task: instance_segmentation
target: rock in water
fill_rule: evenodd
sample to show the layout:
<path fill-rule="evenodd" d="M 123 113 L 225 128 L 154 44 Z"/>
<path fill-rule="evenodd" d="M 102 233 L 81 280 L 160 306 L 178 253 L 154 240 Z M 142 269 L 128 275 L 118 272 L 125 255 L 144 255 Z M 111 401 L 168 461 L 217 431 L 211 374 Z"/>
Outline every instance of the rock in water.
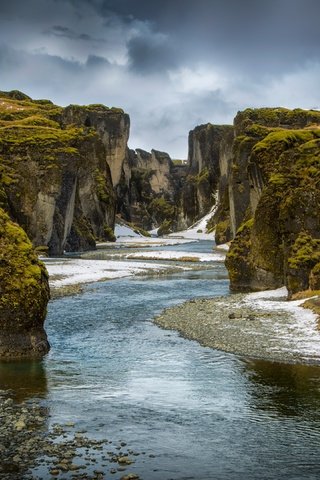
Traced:
<path fill-rule="evenodd" d="M 23 229 L 11 221 L 8 215 L 0 207 L 0 358 L 40 358 L 49 351 L 49 345 L 43 325 L 45 320 L 47 303 L 50 297 L 47 272 L 44 265 L 39 261 L 31 243 Z"/>

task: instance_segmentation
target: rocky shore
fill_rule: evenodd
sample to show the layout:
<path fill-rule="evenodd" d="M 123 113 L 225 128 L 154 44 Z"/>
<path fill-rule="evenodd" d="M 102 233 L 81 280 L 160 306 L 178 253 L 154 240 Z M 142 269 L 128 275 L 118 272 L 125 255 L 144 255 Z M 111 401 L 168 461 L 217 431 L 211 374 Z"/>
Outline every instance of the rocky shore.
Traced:
<path fill-rule="evenodd" d="M 28 480 L 56 478 L 78 480 L 82 479 L 91 480 L 102 480 L 111 476 L 116 479 L 127 480 L 136 480 L 140 478 L 136 472 L 134 463 L 138 456 L 143 455 L 147 456 L 146 452 L 137 452 L 130 448 L 125 441 L 121 440 L 116 442 L 108 438 L 100 439 L 89 438 L 84 430 L 78 430 L 73 422 L 67 422 L 63 425 L 57 424 L 49 425 L 49 412 L 43 402 L 35 400 L 31 402 L 16 403 L 7 393 L 0 392 L 0 479 L 8 480 L 24 479 Z"/>
<path fill-rule="evenodd" d="M 180 305 L 167 309 L 153 321 L 163 328 L 176 330 L 185 338 L 198 341 L 201 345 L 248 357 L 265 359 L 275 361 L 301 363 L 320 363 L 320 336 L 317 326 L 316 316 L 300 307 L 298 302 L 287 302 L 284 297 L 280 297 L 279 291 L 273 291 L 275 296 L 268 292 L 247 295 L 243 294 L 235 294 L 224 297 L 192 300 Z M 263 299 L 263 293 L 267 296 Z"/>

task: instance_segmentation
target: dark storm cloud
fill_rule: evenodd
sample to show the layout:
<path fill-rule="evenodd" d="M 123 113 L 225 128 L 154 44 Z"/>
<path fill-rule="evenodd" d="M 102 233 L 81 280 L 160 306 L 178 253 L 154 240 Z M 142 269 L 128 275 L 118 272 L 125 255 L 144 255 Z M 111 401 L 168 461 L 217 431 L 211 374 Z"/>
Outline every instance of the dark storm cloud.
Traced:
<path fill-rule="evenodd" d="M 131 147 L 167 149 L 176 157 L 186 154 L 187 131 L 199 123 L 231 122 L 235 112 L 248 106 L 277 105 L 308 108 L 319 105 L 320 59 L 319 0 L 52 0 L 13 0 L 0 3 L 0 89 L 19 88 L 34 97 L 47 97 L 60 104 L 77 103 L 101 103 L 123 107 L 131 116 Z"/>
<path fill-rule="evenodd" d="M 129 40 L 127 44 L 130 67 L 136 71 L 142 73 L 153 72 L 157 71 L 160 73 L 169 69 L 176 67 L 178 63 L 175 50 L 166 38 L 158 36 L 147 35 L 149 36 L 137 36 Z"/>
<path fill-rule="evenodd" d="M 168 0 L 156 1 L 134 0 L 108 0 L 96 2 L 88 0 L 101 14 L 108 16 L 112 12 L 125 17 L 130 15 L 141 20 L 150 22 L 155 31 L 161 31 L 172 37 L 172 42 L 179 46 L 175 53 L 184 55 L 187 51 L 189 59 L 211 59 L 227 65 L 233 64 L 240 68 L 251 69 L 254 74 L 270 72 L 295 68 L 298 63 L 307 59 L 319 60 L 320 30 L 318 25 L 320 16 L 320 2 L 316 0 L 238 0 Z"/>
<path fill-rule="evenodd" d="M 58 37 L 62 37 L 74 40 L 79 40 L 87 42 L 92 42 L 105 43 L 105 40 L 101 38 L 96 38 L 92 36 L 85 33 L 78 33 L 72 30 L 71 28 L 59 25 L 55 25 L 44 31 L 44 34 L 49 35 L 57 36 Z"/>

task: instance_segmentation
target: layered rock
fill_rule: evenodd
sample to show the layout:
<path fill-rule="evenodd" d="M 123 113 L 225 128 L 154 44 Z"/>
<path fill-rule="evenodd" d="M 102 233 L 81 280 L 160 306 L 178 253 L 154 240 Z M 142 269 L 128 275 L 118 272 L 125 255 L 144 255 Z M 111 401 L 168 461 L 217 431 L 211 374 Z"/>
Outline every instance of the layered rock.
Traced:
<path fill-rule="evenodd" d="M 49 295 L 48 276 L 44 265 L 38 260 L 31 243 L 23 229 L 11 221 L 6 213 L 0 207 L 0 331 L 0 358 L 39 358 L 49 351 L 49 346 L 46 334 L 43 327 Z"/>
<path fill-rule="evenodd" d="M 214 125 L 210 124 L 201 125 L 189 132 L 188 169 L 186 180 L 182 193 L 182 205 L 183 219 L 181 219 L 181 227 L 185 227 L 189 226 L 209 212 L 216 200 L 217 191 L 219 190 L 219 197 L 224 197 L 226 186 L 226 177 L 229 167 L 229 145 L 232 144 L 233 136 L 233 127 L 226 125 Z"/>
<path fill-rule="evenodd" d="M 160 233 L 165 233 L 177 228 L 177 219 L 179 211 L 178 206 L 182 183 L 185 172 L 185 167 L 174 165 L 170 157 L 167 153 L 154 150 L 150 153 L 140 149 L 129 151 L 124 166 L 124 174 L 122 178 L 121 186 L 118 186 L 118 210 L 125 219 L 144 229 L 148 230 L 161 227 Z"/>
<path fill-rule="evenodd" d="M 238 114 L 235 120 L 235 130 L 236 136 L 233 147 L 233 155 L 229 179 L 229 195 L 231 228 L 235 238 L 228 253 L 226 263 L 229 272 L 232 290 L 259 290 L 288 285 L 289 296 L 299 291 L 319 288 L 320 256 L 320 149 L 320 113 L 315 111 L 276 109 L 256 109 L 249 109 Z"/>
<path fill-rule="evenodd" d="M 64 109 L 54 105 L 49 101 L 34 101 L 19 92 L 0 93 L 0 172 L 4 193 L 3 204 L 13 219 L 23 227 L 33 242 L 35 246 L 47 246 L 51 255 L 61 254 L 65 250 L 82 250 L 95 247 L 95 240 L 109 240 L 114 224 L 116 201 L 112 180 L 113 174 L 115 186 L 120 178 L 127 152 L 127 141 L 129 129 L 129 117 L 119 109 L 110 109 L 101 105 L 92 105 L 87 107 L 71 106 Z"/>

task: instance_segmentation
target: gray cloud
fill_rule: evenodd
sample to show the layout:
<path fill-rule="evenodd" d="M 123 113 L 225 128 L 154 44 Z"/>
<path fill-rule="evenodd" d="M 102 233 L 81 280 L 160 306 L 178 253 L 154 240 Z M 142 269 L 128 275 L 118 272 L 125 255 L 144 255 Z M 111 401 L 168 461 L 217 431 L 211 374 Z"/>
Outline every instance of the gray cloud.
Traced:
<path fill-rule="evenodd" d="M 71 28 L 59 25 L 54 25 L 48 29 L 43 32 L 45 35 L 52 35 L 57 37 L 61 37 L 73 40 L 79 40 L 87 42 L 100 43 L 104 43 L 107 41 L 102 38 L 96 38 L 92 36 L 85 33 L 78 33 L 72 30 Z"/>
<path fill-rule="evenodd" d="M 166 37 L 159 35 L 140 35 L 134 37 L 128 41 L 127 46 L 128 49 L 129 65 L 134 70 L 143 74 L 149 72 L 157 72 L 162 73 L 167 70 L 174 68 L 178 65 L 178 61 L 174 46 L 170 44 L 170 43 Z"/>
<path fill-rule="evenodd" d="M 237 110 L 250 106 L 275 105 L 309 108 L 319 105 L 320 55 L 320 30 L 317 25 L 320 14 L 320 2 L 316 0 L 165 0 L 158 1 L 141 0 L 13 0 L 0 3 L 0 90 L 18 88 L 35 98 L 44 97 L 63 105 L 70 103 L 100 103 L 123 107 L 131 116 L 131 147 L 166 150 L 175 157 L 186 156 L 188 130 L 200 123 L 230 123 Z"/>

